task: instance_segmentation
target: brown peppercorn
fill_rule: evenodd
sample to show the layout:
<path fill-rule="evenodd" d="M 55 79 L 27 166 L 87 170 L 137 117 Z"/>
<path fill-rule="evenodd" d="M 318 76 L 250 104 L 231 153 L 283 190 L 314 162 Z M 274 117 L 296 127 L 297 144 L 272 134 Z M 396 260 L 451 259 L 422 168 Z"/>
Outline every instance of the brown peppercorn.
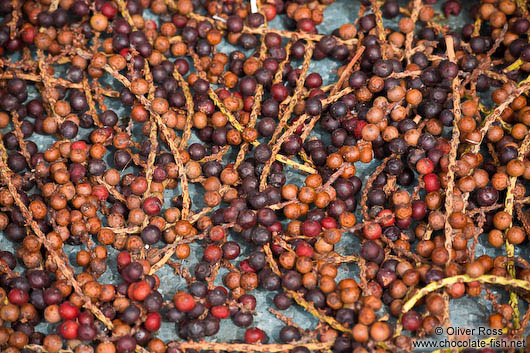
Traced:
<path fill-rule="evenodd" d="M 521 227 L 517 226 L 512 226 L 506 233 L 506 237 L 508 241 L 512 244 L 518 245 L 522 243 L 526 238 L 526 235 L 524 231 Z"/>
<path fill-rule="evenodd" d="M 169 104 L 167 100 L 163 98 L 159 97 L 154 99 L 151 103 L 151 108 L 157 113 L 161 115 L 167 112 L 169 108 Z M 141 89 L 137 87 L 136 89 Z M 139 94 L 143 94 L 141 93 L 136 93 Z"/>
<path fill-rule="evenodd" d="M 256 273 L 255 273 L 246 272 L 241 275 L 240 284 L 241 282 L 241 288 L 242 288 L 247 291 L 250 291 L 257 288 L 258 284 L 258 278 Z"/>
<path fill-rule="evenodd" d="M 93 29 L 99 32 L 103 31 L 107 28 L 108 22 L 107 17 L 101 14 L 95 14 L 91 17 L 90 22 L 90 24 Z"/>
<path fill-rule="evenodd" d="M 391 334 L 391 330 L 389 326 L 386 322 L 378 321 L 373 324 L 370 328 L 370 336 L 377 342 L 381 342 L 385 341 L 389 338 Z"/>
<path fill-rule="evenodd" d="M 240 273 L 235 271 L 230 271 L 224 278 L 223 283 L 230 289 L 234 289 L 240 287 L 240 283 L 241 277 Z"/>
<path fill-rule="evenodd" d="M 466 274 L 473 278 L 481 277 L 484 273 L 484 267 L 483 267 L 481 262 L 477 261 L 472 263 L 468 263 L 466 266 Z"/>
<path fill-rule="evenodd" d="M 141 78 L 136 78 L 138 79 L 134 79 L 131 83 L 131 87 L 130 89 L 133 94 L 139 95 L 143 95 L 147 93 L 149 88 L 149 86 L 146 80 Z"/>
<path fill-rule="evenodd" d="M 247 127 L 243 130 L 242 135 L 242 137 L 245 142 L 250 142 L 248 143 L 255 141 L 258 137 L 258 133 L 256 129 L 255 128 Z"/>
<path fill-rule="evenodd" d="M 313 266 L 311 258 L 305 256 L 304 256 L 297 258 L 295 266 L 297 271 L 303 274 L 307 273 L 311 271 Z"/>
<path fill-rule="evenodd" d="M 299 190 L 298 194 L 298 198 L 301 202 L 309 204 L 313 202 L 315 200 L 316 194 L 314 189 L 310 187 L 304 186 Z"/>
<path fill-rule="evenodd" d="M 511 224 L 512 220 L 512 216 L 508 213 L 504 211 L 500 211 L 495 214 L 493 219 L 493 223 L 496 228 L 500 230 L 504 230 L 508 228 Z"/>

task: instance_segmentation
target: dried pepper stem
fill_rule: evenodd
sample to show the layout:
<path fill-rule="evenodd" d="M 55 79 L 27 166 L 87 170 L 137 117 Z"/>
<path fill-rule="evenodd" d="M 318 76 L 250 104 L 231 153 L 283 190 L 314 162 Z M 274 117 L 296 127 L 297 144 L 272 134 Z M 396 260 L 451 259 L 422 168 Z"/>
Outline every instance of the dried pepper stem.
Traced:
<path fill-rule="evenodd" d="M 13 0 L 12 5 L 13 9 L 11 13 L 12 17 L 10 21 L 8 22 L 7 26 L 9 27 L 10 31 L 10 39 L 15 39 L 17 34 L 17 23 L 21 15 L 21 8 L 22 4 L 20 0 Z"/>
<path fill-rule="evenodd" d="M 380 43 L 385 43 L 386 41 L 385 29 L 384 28 L 382 14 L 379 2 L 376 0 L 370 0 L 372 11 L 375 15 L 376 19 L 376 28 L 378 39 L 382 42 Z"/>
<path fill-rule="evenodd" d="M 250 114 L 250 118 L 249 123 L 247 127 L 252 128 L 255 126 L 259 113 L 261 109 L 261 102 L 264 91 L 263 86 L 259 83 L 256 89 L 254 103 Z M 237 168 L 243 161 L 249 148 L 249 142 L 244 142 L 241 146 L 234 164 L 234 168 Z"/>
<path fill-rule="evenodd" d="M 189 349 L 204 350 L 227 351 L 231 352 L 235 351 L 250 352 L 279 352 L 288 351 L 297 347 L 304 347 L 312 351 L 322 350 L 332 348 L 334 341 L 309 343 L 295 342 L 288 344 L 256 344 L 228 343 L 222 343 L 201 341 L 197 342 L 188 341 L 172 342 L 168 345 L 184 350 Z"/>
<path fill-rule="evenodd" d="M 127 8 L 126 3 L 124 0 L 114 0 L 114 1 L 117 5 L 121 14 L 132 28 L 135 29 L 136 29 L 135 23 L 134 22 Z"/>
<path fill-rule="evenodd" d="M 334 318 L 324 314 L 317 310 L 312 303 L 309 302 L 304 299 L 303 296 L 296 292 L 291 290 L 286 290 L 286 293 L 295 300 L 297 304 L 303 307 L 307 311 L 321 321 L 325 322 L 333 328 L 344 333 L 353 334 L 352 330 L 345 327 L 337 321 Z"/>
<path fill-rule="evenodd" d="M 26 349 L 28 349 L 30 350 L 45 353 L 51 352 L 47 350 L 46 349 L 44 346 L 35 344 L 29 344 L 23 347 Z M 53 352 L 60 353 L 73 353 L 75 352 L 69 349 L 61 349 Z"/>
<path fill-rule="evenodd" d="M 264 91 L 263 85 L 258 84 L 255 92 L 253 105 L 251 110 L 249 122 L 247 126 L 249 128 L 254 128 L 257 121 L 258 116 L 261 110 L 261 103 Z M 245 141 L 240 147 L 240 148 L 233 167 L 237 169 L 240 164 L 242 163 L 249 149 L 249 143 Z M 265 59 L 266 53 L 265 36 L 262 36 L 261 41 L 259 52 L 259 61 L 262 66 Z M 287 57 L 289 56 L 289 52 L 287 50 Z M 279 71 L 282 70 L 283 72 L 283 66 Z M 277 71 L 276 75 L 279 73 Z"/>
<path fill-rule="evenodd" d="M 215 160 L 222 160 L 223 156 L 227 153 L 230 147 L 229 145 L 226 145 L 222 147 L 218 153 L 212 154 L 201 159 L 199 162 L 202 163 Z"/>
<path fill-rule="evenodd" d="M 346 67 L 342 73 L 338 80 L 332 87 L 331 91 L 331 95 L 334 95 L 340 89 L 341 89 L 344 82 L 350 75 L 354 65 L 355 65 L 363 53 L 365 49 L 365 47 L 363 46 L 359 46 L 355 54 Z"/>
<path fill-rule="evenodd" d="M 505 202 L 505 211 L 511 216 L 513 215 L 514 205 L 514 194 L 513 194 L 517 181 L 517 177 L 511 176 L 509 180 Z M 509 302 L 513 310 L 513 323 L 516 330 L 520 327 L 520 314 L 518 304 L 518 295 L 511 290 Z M 518 158 L 521 162 L 523 160 L 530 144 L 530 135 L 526 135 L 518 151 Z M 514 245 L 508 241 L 506 236 L 505 247 L 506 245 L 506 253 L 508 257 L 513 258 L 514 256 Z M 514 261 L 509 261 L 507 264 L 507 268 L 509 273 L 512 278 L 516 278 L 516 271 Z M 509 230 L 512 224 L 510 224 Z"/>
<path fill-rule="evenodd" d="M 184 149 L 187 145 L 188 141 L 191 135 L 192 121 L 194 114 L 194 108 L 193 99 L 188 84 L 184 78 L 180 73 L 176 67 L 173 72 L 173 76 L 177 81 L 181 87 L 185 97 L 186 111 L 186 120 L 184 130 L 180 144 L 179 148 Z"/>
<path fill-rule="evenodd" d="M 464 283 L 477 282 L 511 287 L 530 292 L 530 282 L 516 279 L 492 275 L 484 275 L 474 278 L 467 275 L 458 275 L 456 276 L 448 277 L 436 282 L 432 282 L 420 289 L 408 300 L 404 304 L 402 308 L 402 313 L 405 313 L 412 309 L 417 302 L 423 297 L 430 293 L 442 288 L 449 286 L 456 283 Z"/>
<path fill-rule="evenodd" d="M 274 29 L 261 27 L 259 28 L 246 27 L 246 25 L 243 29 L 243 33 L 259 34 L 263 35 L 267 33 L 275 33 L 283 37 L 293 39 L 303 39 L 318 42 L 325 36 L 317 34 L 304 33 L 281 30 Z M 337 42 L 344 45 L 353 45 L 359 42 L 356 38 L 347 40 L 343 40 L 341 37 L 336 37 Z"/>
<path fill-rule="evenodd" d="M 260 180 L 260 190 L 263 191 L 266 187 L 267 182 L 267 178 L 270 172 L 271 168 L 276 156 L 278 153 L 282 145 L 287 139 L 290 136 L 295 132 L 297 128 L 303 124 L 309 117 L 308 115 L 303 115 L 293 124 L 287 130 L 281 137 L 273 147 L 271 152 L 271 156 L 265 165 L 262 172 Z"/>
<path fill-rule="evenodd" d="M 172 243 L 163 248 L 162 251 L 164 255 L 158 262 L 151 266 L 150 274 L 154 274 L 167 263 L 176 250 L 178 245 L 191 243 L 196 240 L 201 239 L 207 236 L 207 232 L 201 233 L 196 235 L 185 238 L 178 238 Z M 235 225 L 231 223 L 221 226 L 225 229 L 229 229 Z"/>
<path fill-rule="evenodd" d="M 93 99 L 92 93 L 89 84 L 88 79 L 85 77 L 82 82 L 83 90 L 85 94 L 89 108 L 88 113 L 92 118 L 94 122 L 95 125 L 101 128 L 103 125 L 100 120 L 95 107 L 95 103 Z"/>
<path fill-rule="evenodd" d="M 281 30 L 265 27 L 254 28 L 252 27 L 244 26 L 241 33 L 248 33 L 255 34 L 264 35 L 268 33 L 274 33 L 279 35 L 284 38 L 295 39 L 295 40 L 300 39 L 317 42 L 321 40 L 325 36 L 320 34 L 315 34 L 300 32 Z M 188 16 L 200 21 L 208 21 L 215 25 L 218 29 L 223 30 L 226 28 L 226 24 L 222 21 L 212 19 L 212 18 L 200 15 L 196 13 L 193 13 Z M 335 38 L 339 44 L 348 45 L 353 45 L 358 43 L 358 39 L 354 38 L 353 39 L 345 40 L 339 37 L 335 37 Z"/>
<path fill-rule="evenodd" d="M 260 180 L 260 190 L 264 190 L 266 186 L 267 178 L 273 163 L 280 149 L 283 142 L 303 123 L 304 123 L 308 116 L 301 117 L 292 125 L 289 128 L 277 142 L 276 140 L 287 124 L 300 97 L 302 91 L 312 55 L 314 46 L 314 43 L 310 42 L 307 44 L 302 67 L 300 74 L 296 82 L 296 88 L 288 106 L 283 113 L 279 123 L 276 128 L 268 144 L 273 146 L 271 156 L 265 165 Z"/>
<path fill-rule="evenodd" d="M 407 60 L 408 63 L 410 63 L 410 58 L 411 58 L 413 54 L 412 49 L 412 44 L 414 37 L 414 27 L 411 31 L 406 34 L 405 49 L 405 56 Z M 416 24 L 419 14 L 420 11 L 423 6 L 421 0 L 414 0 L 412 8 L 411 19 L 414 25 Z"/>
<path fill-rule="evenodd" d="M 182 219 L 187 219 L 190 207 L 190 200 L 187 176 L 182 161 L 178 147 L 169 129 L 165 124 L 159 114 L 152 109 L 149 101 L 146 97 L 139 95 L 135 95 L 155 119 L 156 123 L 160 129 L 174 157 L 179 173 L 183 194 L 183 207 L 181 215 Z M 103 69 L 111 74 L 126 87 L 130 88 L 131 84 L 128 79 L 107 64 L 106 64 Z"/>
<path fill-rule="evenodd" d="M 273 84 L 281 83 L 283 78 L 283 73 L 285 65 L 288 63 L 290 56 L 291 51 L 290 49 L 292 45 L 293 41 L 289 41 L 285 47 L 286 55 L 285 59 L 279 63 L 278 69 L 275 75 L 273 80 Z"/>
<path fill-rule="evenodd" d="M 520 58 L 519 58 L 516 60 L 505 69 L 506 72 L 508 72 L 516 70 L 520 68 L 524 63 L 524 61 Z"/>
<path fill-rule="evenodd" d="M 52 1 L 49 8 L 48 9 L 49 12 L 51 12 L 55 11 L 58 7 L 60 1 L 58 0 L 52 0 Z"/>
<path fill-rule="evenodd" d="M 400 79 L 398 78 L 415 77 L 420 76 L 422 72 L 421 70 L 414 70 L 410 71 L 408 70 L 401 72 L 393 73 L 388 77 L 393 78 L 395 78 Z"/>
<path fill-rule="evenodd" d="M 40 49 L 37 51 L 38 61 L 38 65 L 41 78 L 44 88 L 42 95 L 43 99 L 47 101 L 50 110 L 54 117 L 57 121 L 59 126 L 63 122 L 63 118 L 58 115 L 55 111 L 55 106 L 56 100 L 49 93 L 53 87 L 49 80 L 48 66 L 44 57 L 44 55 Z"/>
<path fill-rule="evenodd" d="M 100 176 L 95 176 L 94 179 L 98 184 L 103 185 L 112 196 L 118 200 L 125 203 L 126 199 L 122 194 L 117 191 L 115 187 L 109 184 Z"/>
<path fill-rule="evenodd" d="M 492 113 L 487 116 L 484 120 L 483 125 L 479 130 L 480 134 L 480 141 L 474 142 L 472 149 L 472 153 L 479 153 L 481 145 L 484 138 L 491 125 L 497 120 L 508 106 L 518 97 L 522 94 L 530 89 L 530 82 L 526 82 L 522 81 L 525 82 L 517 88 L 509 95 L 505 101 L 496 107 Z M 527 80 L 530 78 L 528 75 Z"/>
<path fill-rule="evenodd" d="M 284 110 L 279 122 L 272 136 L 269 141 L 269 145 L 274 145 L 279 135 L 283 130 L 289 120 L 296 105 L 297 104 L 301 94 L 309 67 L 314 47 L 314 42 L 308 42 L 306 46 L 306 50 L 304 54 L 303 63 L 300 74 L 296 82 L 295 90 L 289 102 L 288 107 Z"/>
<path fill-rule="evenodd" d="M 26 160 L 27 164 L 31 166 L 31 156 L 27 149 L 27 143 L 24 139 L 24 137 L 23 133 L 21 129 L 21 123 L 19 119 L 19 115 L 17 111 L 13 111 L 11 114 L 12 119 L 14 128 L 14 132 L 17 139 L 17 141 L 21 149 L 22 154 Z"/>
<path fill-rule="evenodd" d="M 473 29 L 472 36 L 474 37 L 479 36 L 482 23 L 482 18 L 481 20 L 480 16 L 477 16 L 477 17 L 473 25 Z"/>
<path fill-rule="evenodd" d="M 271 307 L 271 308 L 268 309 L 273 315 L 281 321 L 285 323 L 286 325 L 290 325 L 298 329 L 299 332 L 302 333 L 305 331 L 300 327 L 290 318 L 289 318 L 281 313 L 281 312 Z"/>
<path fill-rule="evenodd" d="M 0 80 L 5 80 L 10 79 L 15 77 L 23 79 L 27 81 L 31 81 L 41 83 L 45 80 L 39 75 L 32 73 L 27 73 L 14 71 L 17 73 L 5 72 L 0 75 Z M 66 88 L 79 89 L 85 90 L 85 86 L 84 82 L 80 83 L 75 83 L 62 78 L 48 77 L 47 80 L 52 86 L 62 86 Z M 120 93 L 112 89 L 106 88 L 100 88 L 103 95 L 114 98 L 119 98 Z"/>
<path fill-rule="evenodd" d="M 219 99 L 216 93 L 210 88 L 209 94 L 211 98 L 222 113 L 226 115 L 229 122 L 241 133 L 244 129 L 237 119 L 233 116 Z M 278 154 L 275 158 L 282 163 L 290 165 L 297 169 L 304 171 L 308 173 L 313 174 L 318 173 L 315 169 L 298 163 L 282 155 Z M 259 141 L 254 141 L 251 143 L 255 146 L 259 145 Z"/>
<path fill-rule="evenodd" d="M 346 88 L 336 93 L 331 95 L 327 98 L 321 101 L 323 106 L 335 102 L 343 96 L 353 92 L 353 89 L 350 87 L 346 87 Z M 304 142 L 318 121 L 320 119 L 321 115 L 315 115 L 306 126 L 303 131 L 301 137 L 303 142 Z"/>
<path fill-rule="evenodd" d="M 458 148 L 460 141 L 460 132 L 458 124 L 462 115 L 460 105 L 459 80 L 457 75 L 452 81 L 453 103 L 453 112 L 454 116 L 451 142 L 450 147 L 447 177 L 447 190 L 445 200 L 445 210 L 447 215 L 444 228 L 445 232 L 445 247 L 449 254 L 451 254 L 450 250 L 452 247 L 452 236 L 453 229 L 449 221 L 449 218 L 453 210 L 453 196 L 455 184 L 455 167 Z M 453 36 L 445 36 L 448 57 L 451 62 L 456 63 L 456 59 L 454 49 Z M 447 265 L 452 260 L 450 255 L 447 260 Z"/>
<path fill-rule="evenodd" d="M 319 191 L 324 190 L 331 186 L 342 174 L 346 169 L 352 166 L 352 164 L 351 163 L 345 162 L 332 174 L 326 182 L 325 184 L 320 187 L 319 186 Z"/>
<path fill-rule="evenodd" d="M 365 221 L 369 220 L 367 201 L 368 197 L 368 193 L 373 183 L 377 177 L 384 169 L 389 160 L 394 157 L 392 155 L 385 158 L 382 162 L 375 170 L 366 181 L 366 185 L 363 190 L 361 199 L 360 203 L 362 216 Z"/>
<path fill-rule="evenodd" d="M 150 149 L 148 157 L 146 172 L 147 187 L 143 197 L 146 198 L 150 193 L 151 186 L 154 170 L 154 164 L 156 157 L 156 153 L 158 146 L 158 137 L 157 125 L 152 119 L 150 122 L 150 131 L 149 135 Z M 146 81 L 148 84 L 148 99 L 152 102 L 154 98 L 154 91 L 153 78 L 149 68 L 149 62 L 145 58 L 144 70 Z"/>

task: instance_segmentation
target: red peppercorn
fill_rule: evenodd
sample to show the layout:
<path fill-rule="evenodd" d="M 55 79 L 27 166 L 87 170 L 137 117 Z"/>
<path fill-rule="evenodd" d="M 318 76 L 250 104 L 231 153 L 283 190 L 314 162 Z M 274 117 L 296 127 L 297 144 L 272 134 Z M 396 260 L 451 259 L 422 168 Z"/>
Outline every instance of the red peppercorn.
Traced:
<path fill-rule="evenodd" d="M 214 263 L 220 260 L 222 256 L 222 250 L 220 246 L 213 244 L 211 244 L 207 246 L 208 247 L 204 250 L 204 254 L 203 257 L 205 261 L 212 263 Z"/>
<path fill-rule="evenodd" d="M 410 331 L 414 331 L 421 327 L 422 321 L 421 316 L 415 311 L 411 310 L 404 314 L 403 313 L 402 320 L 403 328 Z"/>
<path fill-rule="evenodd" d="M 230 311 L 226 306 L 222 305 L 218 306 L 215 306 L 211 308 L 211 314 L 215 317 L 219 319 L 224 319 L 229 317 L 230 315 Z"/>
<path fill-rule="evenodd" d="M 64 322 L 58 327 L 58 334 L 62 336 L 63 338 L 68 339 L 73 339 L 77 338 L 78 329 L 79 327 L 78 323 L 77 323 L 73 321 L 69 320 Z"/>
<path fill-rule="evenodd" d="M 295 132 L 297 135 L 302 135 L 302 134 L 306 127 L 306 124 L 304 123 L 297 127 L 297 130 L 296 128 Z M 294 121 L 293 122 L 294 124 Z"/>
<path fill-rule="evenodd" d="M 289 93 L 287 87 L 280 83 L 276 83 L 278 84 L 274 84 L 271 88 L 271 94 L 272 98 L 279 102 L 280 102 L 286 99 Z"/>
<path fill-rule="evenodd" d="M 116 6 L 111 2 L 105 2 L 102 7 L 101 9 L 101 13 L 106 17 L 110 19 L 114 18 L 116 15 L 118 10 Z"/>
<path fill-rule="evenodd" d="M 80 314 L 79 308 L 68 301 L 66 301 L 59 306 L 59 313 L 61 317 L 65 320 L 72 320 L 79 316 L 79 312 Z"/>
<path fill-rule="evenodd" d="M 308 98 L 312 98 L 317 96 L 321 96 L 327 94 L 320 88 L 316 88 L 311 90 L 309 96 L 308 94 Z"/>
<path fill-rule="evenodd" d="M 308 33 L 313 33 L 315 30 L 315 26 L 313 22 L 309 19 L 307 18 L 303 18 L 305 19 L 301 19 L 297 24 L 297 27 L 300 31 Z"/>
<path fill-rule="evenodd" d="M 356 122 L 354 129 L 354 134 L 357 139 L 361 139 L 362 137 L 362 129 L 368 124 L 367 122 L 363 120 L 360 120 Z"/>
<path fill-rule="evenodd" d="M 265 4 L 262 8 L 262 10 L 268 22 L 272 20 L 276 17 L 277 13 L 276 7 L 272 4 Z"/>
<path fill-rule="evenodd" d="M 180 291 L 182 292 L 177 292 L 174 296 L 173 300 L 176 307 L 179 311 L 184 312 L 188 312 L 192 310 L 195 306 L 196 304 L 194 299 L 190 294 Z"/>
<path fill-rule="evenodd" d="M 453 298 L 458 298 L 462 297 L 465 293 L 465 284 L 463 283 L 453 283 L 449 288 L 448 292 L 451 296 Z"/>
<path fill-rule="evenodd" d="M 427 210 L 427 208 L 425 202 L 421 200 L 416 200 L 412 202 L 412 218 L 416 220 L 420 220 L 424 218 L 426 214 Z"/>
<path fill-rule="evenodd" d="M 117 256 L 117 264 L 119 269 L 120 269 L 126 266 L 130 263 L 131 263 L 131 257 L 130 253 L 126 251 L 121 251 Z"/>
<path fill-rule="evenodd" d="M 120 50 L 119 54 L 124 57 L 127 58 L 127 57 L 129 53 L 129 48 L 124 48 Z"/>
<path fill-rule="evenodd" d="M 246 294 L 242 296 L 237 300 L 243 305 L 243 307 L 249 310 L 254 310 L 256 307 L 256 299 L 254 296 L 247 294 Z"/>
<path fill-rule="evenodd" d="M 367 239 L 372 240 L 378 239 L 381 236 L 382 230 L 381 226 L 377 223 L 373 222 L 369 223 L 365 223 L 363 230 L 364 237 Z"/>
<path fill-rule="evenodd" d="M 302 232 L 305 236 L 312 237 L 316 237 L 321 231 L 321 227 L 320 223 L 314 220 L 307 220 L 302 223 Z"/>
<path fill-rule="evenodd" d="M 230 96 L 230 91 L 226 89 L 222 88 L 216 91 L 216 92 L 220 100 L 224 100 Z"/>
<path fill-rule="evenodd" d="M 156 313 L 149 313 L 146 318 L 144 325 L 147 330 L 150 331 L 156 331 L 160 329 L 161 323 L 161 316 L 160 314 L 155 312 Z"/>
<path fill-rule="evenodd" d="M 322 219 L 321 224 L 323 228 L 328 229 L 335 228 L 337 227 L 337 223 L 335 219 L 331 217 L 326 217 Z"/>
<path fill-rule="evenodd" d="M 417 162 L 416 167 L 417 171 L 421 174 L 426 175 L 432 173 L 434 170 L 434 164 L 430 159 L 426 158 L 422 158 Z"/>
<path fill-rule="evenodd" d="M 402 229 L 408 228 L 411 225 L 412 221 L 412 217 L 408 217 L 404 219 L 397 219 L 395 222 L 396 226 L 397 226 Z"/>
<path fill-rule="evenodd" d="M 395 220 L 394 214 L 391 210 L 387 209 L 384 209 L 379 212 L 377 217 L 384 219 L 380 222 L 384 227 L 388 227 L 394 224 Z"/>
<path fill-rule="evenodd" d="M 92 325 L 94 322 L 94 316 L 89 312 L 87 311 L 83 311 L 85 312 L 80 313 L 77 318 L 80 325 Z"/>
<path fill-rule="evenodd" d="M 108 191 L 105 186 L 101 185 L 96 185 L 92 187 L 92 195 L 96 196 L 97 197 L 99 201 L 104 201 L 108 198 L 109 194 Z"/>
<path fill-rule="evenodd" d="M 71 144 L 71 149 L 74 150 L 85 150 L 87 149 L 87 145 L 85 141 L 76 141 Z"/>
<path fill-rule="evenodd" d="M 219 226 L 215 226 L 213 227 L 212 227 L 209 233 L 209 237 L 211 241 L 216 242 L 223 240 L 225 236 L 225 232 L 223 228 Z"/>
<path fill-rule="evenodd" d="M 241 261 L 239 265 L 240 269 L 244 272 L 256 272 L 255 269 L 253 269 L 248 260 L 249 259 L 244 259 L 246 260 Z"/>
<path fill-rule="evenodd" d="M 271 245 L 271 249 L 273 253 L 273 254 L 278 255 L 284 252 L 285 250 L 282 246 L 276 243 L 274 243 Z"/>
<path fill-rule="evenodd" d="M 144 25 L 146 29 L 152 30 L 156 31 L 157 27 L 157 25 L 155 21 L 151 20 L 146 20 Z"/>
<path fill-rule="evenodd" d="M 150 216 L 154 216 L 159 214 L 161 210 L 161 204 L 160 200 L 156 197 L 149 197 L 144 200 L 142 207 L 145 213 Z"/>
<path fill-rule="evenodd" d="M 24 304 L 28 302 L 29 300 L 29 296 L 27 292 L 25 292 L 18 288 L 14 288 L 9 291 L 8 298 L 9 302 L 11 303 L 19 306 Z"/>
<path fill-rule="evenodd" d="M 228 295 L 228 291 L 225 287 L 221 286 L 216 286 L 214 289 L 223 291 L 226 295 Z"/>
<path fill-rule="evenodd" d="M 314 251 L 312 247 L 307 242 L 303 241 L 299 242 L 296 248 L 296 254 L 301 257 L 303 256 L 310 257 L 312 256 Z"/>
<path fill-rule="evenodd" d="M 252 96 L 248 96 L 243 99 L 243 108 L 246 112 L 250 112 L 251 111 L 253 106 L 254 106 L 255 100 L 256 99 Z"/>
<path fill-rule="evenodd" d="M 245 332 L 245 341 L 247 344 L 258 343 L 262 342 L 263 341 L 265 337 L 264 333 L 261 329 L 255 328 L 248 328 Z"/>
<path fill-rule="evenodd" d="M 426 192 L 431 192 L 439 190 L 441 185 L 440 182 L 439 178 L 436 174 L 432 173 L 425 175 L 424 178 L 425 188 Z"/>
<path fill-rule="evenodd" d="M 271 225 L 272 226 L 267 227 L 267 228 L 269 231 L 274 233 L 274 232 L 278 233 L 282 232 L 282 226 L 280 222 L 276 222 Z"/>
<path fill-rule="evenodd" d="M 306 78 L 305 82 L 305 86 L 310 89 L 312 89 L 317 88 L 321 86 L 323 81 L 322 82 L 322 77 L 317 73 L 310 73 Z"/>
<path fill-rule="evenodd" d="M 132 289 L 132 299 L 139 301 L 143 301 L 151 292 L 151 288 L 147 282 L 142 281 L 131 284 L 130 286 Z"/>
<path fill-rule="evenodd" d="M 23 41 L 28 44 L 32 44 L 37 33 L 37 31 L 35 27 L 31 26 L 27 26 L 22 30 L 21 35 Z"/>

